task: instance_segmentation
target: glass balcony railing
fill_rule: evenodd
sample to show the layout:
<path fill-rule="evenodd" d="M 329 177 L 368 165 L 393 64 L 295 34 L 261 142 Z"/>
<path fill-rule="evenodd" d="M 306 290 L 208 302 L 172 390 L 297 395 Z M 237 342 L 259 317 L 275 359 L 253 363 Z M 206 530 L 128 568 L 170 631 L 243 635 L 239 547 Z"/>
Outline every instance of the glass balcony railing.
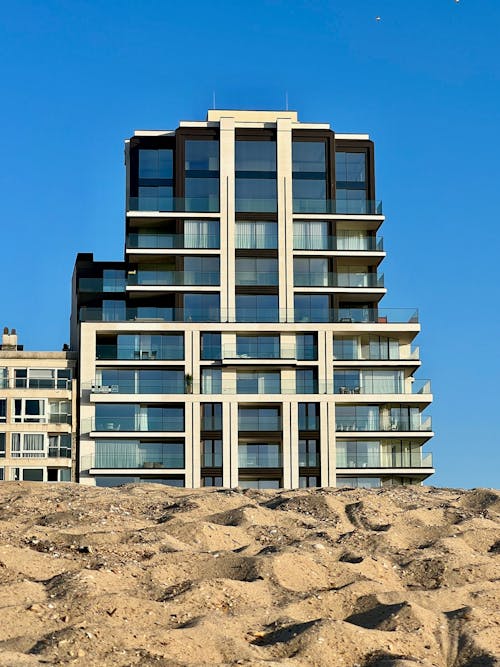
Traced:
<path fill-rule="evenodd" d="M 328 273 L 320 272 L 316 273 L 310 272 L 294 272 L 294 286 L 299 287 L 339 287 L 344 288 L 351 287 L 355 288 L 372 287 L 384 287 L 384 276 L 380 275 L 365 273 Z"/>
<path fill-rule="evenodd" d="M 223 346 L 222 358 L 230 360 L 235 359 L 262 359 L 267 360 L 271 359 L 284 360 L 293 360 L 297 359 L 295 350 L 289 349 L 285 349 L 271 345 L 267 346 L 263 345 L 258 347 L 238 348 L 227 346 Z"/>
<path fill-rule="evenodd" d="M 183 419 L 175 418 L 161 418 L 143 419 L 140 417 L 131 417 L 115 416 L 117 417 L 93 418 L 84 425 L 92 431 L 109 432 L 123 431 L 128 432 L 184 432 L 184 423 Z"/>
<path fill-rule="evenodd" d="M 147 211 L 170 212 L 219 212 L 219 201 L 218 197 L 188 197 L 150 196 L 144 197 L 128 197 L 128 211 Z"/>
<path fill-rule="evenodd" d="M 237 271 L 236 273 L 235 284 L 239 286 L 252 285 L 273 286 L 278 285 L 278 271 L 264 272 L 247 272 Z"/>
<path fill-rule="evenodd" d="M 238 464 L 239 468 L 277 468 L 282 467 L 282 457 L 281 453 L 277 447 L 266 445 L 259 446 L 251 445 L 247 447 L 240 445 L 238 449 Z"/>
<path fill-rule="evenodd" d="M 218 249 L 220 246 L 220 239 L 218 234 L 164 234 L 160 233 L 156 234 L 148 234 L 132 233 L 127 235 L 127 248 L 132 249 Z"/>
<path fill-rule="evenodd" d="M 5 381 L 2 388 L 9 388 L 18 389 L 22 388 L 38 390 L 56 389 L 59 390 L 70 390 L 73 382 L 69 379 L 63 378 L 55 379 L 57 378 L 15 378 L 15 380 Z"/>
<path fill-rule="evenodd" d="M 113 384 L 103 384 L 98 380 L 91 384 L 85 383 L 82 384 L 82 389 L 87 390 L 95 394 L 106 394 L 110 393 L 123 394 L 177 394 L 192 393 L 188 388 L 183 377 L 179 380 L 140 380 L 135 382 L 132 380 L 119 380 Z"/>
<path fill-rule="evenodd" d="M 137 273 L 128 275 L 128 280 L 127 284 L 130 286 L 215 286 L 220 284 L 220 276 L 219 272 L 177 271 L 137 271 Z"/>
<path fill-rule="evenodd" d="M 257 212 L 264 213 L 272 213 L 277 211 L 277 198 L 243 198 L 237 197 L 235 201 L 235 206 L 236 212 L 241 212 L 250 213 Z"/>
<path fill-rule="evenodd" d="M 139 349 L 133 346 L 129 346 L 106 344 L 97 344 L 96 349 L 96 360 L 125 360 L 144 361 L 167 360 L 184 360 L 184 347 L 174 345 L 170 346 L 166 345 L 157 349 Z"/>
<path fill-rule="evenodd" d="M 71 447 L 59 446 L 61 447 L 49 447 L 48 452 L 48 458 L 71 458 Z"/>
<path fill-rule="evenodd" d="M 364 453 L 351 455 L 347 452 L 337 450 L 336 464 L 337 468 L 432 468 L 433 464 L 432 453 L 416 451 L 393 453 L 390 451 L 384 451 Z"/>
<path fill-rule="evenodd" d="M 415 395 L 420 394 L 431 394 L 431 381 L 426 379 L 410 379 L 410 381 L 388 380 L 374 378 L 370 378 L 364 381 L 357 381 L 334 380 L 334 394 L 411 394 Z"/>
<path fill-rule="evenodd" d="M 78 288 L 80 292 L 89 293 L 118 293 L 125 292 L 126 288 L 126 281 L 123 279 L 113 279 L 93 278 L 81 277 L 78 282 Z"/>
<path fill-rule="evenodd" d="M 308 199 L 293 199 L 293 212 L 307 214 L 336 214 L 359 215 L 382 215 L 382 202 L 371 200 L 348 200 L 344 199 L 330 200 Z"/>
<path fill-rule="evenodd" d="M 83 457 L 82 464 L 82 469 L 162 469 L 184 469 L 184 455 L 183 448 L 179 447 L 177 452 L 168 451 L 172 448 L 162 448 L 161 445 L 155 443 L 151 448 L 140 448 L 135 451 L 128 452 L 120 451 L 106 451 L 98 452 L 94 455 Z"/>
<path fill-rule="evenodd" d="M 340 418 L 336 417 L 336 430 L 341 432 L 350 431 L 381 431 L 385 432 L 389 431 L 398 432 L 432 431 L 432 425 L 431 416 L 419 418 L 399 418 L 395 419 L 385 418 Z"/>
<path fill-rule="evenodd" d="M 230 310 L 220 310 L 216 308 L 186 310 L 181 308 L 165 307 L 138 307 L 134 308 L 118 307 L 112 309 L 106 308 L 83 306 L 80 310 L 80 321 L 105 321 L 112 322 L 141 321 L 189 322 L 258 323 L 266 322 L 271 323 L 367 323 L 375 324 L 396 323 L 418 323 L 418 310 L 401 308 L 392 309 L 382 308 L 342 308 L 338 309 L 318 308 L 298 308 L 291 310 L 272 308 L 257 308 Z"/>
<path fill-rule="evenodd" d="M 296 234 L 294 237 L 294 250 L 316 250 L 339 251 L 362 251 L 379 252 L 383 251 L 383 238 L 367 236 L 365 237 L 337 237 L 329 235 L 318 235 Z"/>

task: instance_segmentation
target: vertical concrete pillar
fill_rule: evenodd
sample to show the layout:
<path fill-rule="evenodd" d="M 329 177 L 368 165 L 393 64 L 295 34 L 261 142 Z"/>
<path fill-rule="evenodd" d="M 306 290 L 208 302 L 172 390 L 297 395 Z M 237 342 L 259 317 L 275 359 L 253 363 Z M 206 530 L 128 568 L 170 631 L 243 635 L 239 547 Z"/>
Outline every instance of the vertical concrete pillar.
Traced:
<path fill-rule="evenodd" d="M 224 322 L 227 315 L 234 315 L 235 303 L 234 285 L 235 281 L 235 122 L 233 117 L 221 117 L 220 122 L 220 227 L 221 249 L 221 314 Z"/>
<path fill-rule="evenodd" d="M 278 118 L 276 123 L 277 131 L 277 186 L 278 220 L 279 270 L 279 302 L 281 321 L 285 321 L 290 318 L 293 307 L 293 212 L 292 189 L 292 123 L 290 118 Z"/>

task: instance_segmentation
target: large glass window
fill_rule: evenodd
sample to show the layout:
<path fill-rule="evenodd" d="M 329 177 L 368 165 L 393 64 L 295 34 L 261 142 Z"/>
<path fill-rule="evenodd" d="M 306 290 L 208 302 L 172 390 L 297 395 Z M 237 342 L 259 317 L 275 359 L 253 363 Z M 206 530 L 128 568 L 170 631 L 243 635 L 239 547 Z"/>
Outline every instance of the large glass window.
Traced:
<path fill-rule="evenodd" d="M 349 406 L 337 405 L 335 409 L 336 417 L 336 431 L 378 431 L 380 428 L 379 407 L 375 405 L 363 406 Z"/>
<path fill-rule="evenodd" d="M 237 249 L 277 249 L 278 245 L 278 226 L 276 222 L 254 221 L 236 221 L 236 237 L 235 244 Z"/>
<path fill-rule="evenodd" d="M 276 141 L 249 141 L 237 140 L 235 151 L 235 184 L 236 210 L 248 212 L 273 212 L 277 210 L 276 169 Z"/>
<path fill-rule="evenodd" d="M 219 142 L 215 140 L 185 140 L 185 185 L 186 211 L 217 211 L 219 206 Z"/>
<path fill-rule="evenodd" d="M 313 333 L 309 334 L 296 334 L 296 356 L 297 360 L 317 360 L 318 351 L 317 350 L 317 333 Z"/>
<path fill-rule="evenodd" d="M 236 322 L 279 322 L 278 295 L 258 295 L 236 294 Z"/>
<path fill-rule="evenodd" d="M 357 441 L 337 441 L 336 450 L 336 464 L 338 468 L 376 468 L 381 466 L 380 445 L 379 441 Z"/>
<path fill-rule="evenodd" d="M 200 220 L 185 220 L 184 225 L 183 248 L 219 248 L 220 244 L 219 231 L 219 221 L 213 220 L 206 221 Z"/>
<path fill-rule="evenodd" d="M 136 440 L 97 440 L 95 446 L 95 457 L 94 468 L 101 468 L 184 468 L 184 445 L 183 441 L 171 442 L 144 442 Z"/>
<path fill-rule="evenodd" d="M 299 286 L 316 286 L 325 287 L 329 285 L 328 258 L 294 257 L 294 285 Z"/>
<path fill-rule="evenodd" d="M 222 467 L 222 439 L 206 439 L 201 442 L 202 448 L 202 467 L 214 468 L 215 467 Z"/>
<path fill-rule="evenodd" d="M 221 334 L 214 332 L 203 332 L 201 335 L 201 343 L 200 347 L 201 351 L 201 360 L 219 360 L 222 358 L 221 341 Z"/>
<path fill-rule="evenodd" d="M 317 369 L 311 368 L 305 368 L 301 369 L 296 369 L 296 393 L 318 393 L 318 386 Z"/>
<path fill-rule="evenodd" d="M 279 335 L 268 335 L 258 336 L 236 335 L 236 356 L 240 358 L 251 358 L 278 359 L 280 356 L 280 339 Z"/>
<path fill-rule="evenodd" d="M 319 440 L 315 438 L 299 438 L 299 467 L 318 467 L 320 464 L 320 447 Z"/>
<path fill-rule="evenodd" d="M 267 467 L 274 468 L 282 467 L 281 448 L 280 443 L 240 443 L 238 447 L 238 462 L 239 468 L 263 468 Z"/>
<path fill-rule="evenodd" d="M 221 394 L 223 389 L 222 386 L 222 368 L 202 368 L 201 373 L 201 393 L 206 394 Z"/>
<path fill-rule="evenodd" d="M 6 399 L 0 399 L 0 423 L 2 423 L 6 422 L 6 403 L 7 403 Z"/>
<path fill-rule="evenodd" d="M 14 458 L 35 458 L 46 457 L 47 453 L 45 443 L 45 434 L 41 433 L 11 433 L 11 456 Z"/>
<path fill-rule="evenodd" d="M 280 407 L 261 408 L 246 406 L 240 406 L 238 409 L 239 431 L 281 431 L 281 422 Z"/>
<path fill-rule="evenodd" d="M 201 403 L 201 430 L 208 431 L 218 431 L 222 430 L 222 403 Z"/>
<path fill-rule="evenodd" d="M 139 160 L 138 203 L 137 210 L 173 210 L 173 150 L 169 149 L 140 149 L 138 158 Z"/>
<path fill-rule="evenodd" d="M 273 286 L 278 284 L 278 262 L 277 258 L 252 257 L 236 257 L 236 285 L 260 285 Z"/>
<path fill-rule="evenodd" d="M 218 285 L 220 282 L 219 267 L 219 257 L 203 256 L 184 256 L 184 285 Z"/>
<path fill-rule="evenodd" d="M 184 296 L 184 322 L 218 322 L 220 319 L 220 299 L 219 294 L 207 293 L 186 293 Z"/>
<path fill-rule="evenodd" d="M 328 295 L 301 294 L 294 297 L 295 318 L 295 322 L 329 322 L 329 299 Z"/>
<path fill-rule="evenodd" d="M 337 213 L 362 213 L 366 212 L 367 187 L 366 168 L 366 152 L 345 152 L 341 151 L 336 153 L 336 189 Z"/>
<path fill-rule="evenodd" d="M 326 197 L 326 143 L 323 141 L 316 142 L 304 141 L 293 141 L 292 148 L 293 170 L 293 196 L 294 200 L 300 200 L 325 201 Z M 305 210 L 302 206 L 300 210 Z"/>
<path fill-rule="evenodd" d="M 240 478 L 238 481 L 238 486 L 243 489 L 273 489 L 275 490 L 281 488 L 281 479 L 271 479 L 267 478 L 257 479 L 245 479 Z"/>
<path fill-rule="evenodd" d="M 44 400 L 32 399 L 25 398 L 27 399 L 14 399 L 14 423 L 22 422 L 43 423 L 47 422 L 45 406 L 46 407 Z"/>
<path fill-rule="evenodd" d="M 180 406 L 145 405 L 129 404 L 103 404 L 96 404 L 95 417 L 95 430 L 100 431 L 184 431 L 184 408 Z"/>
<path fill-rule="evenodd" d="M 250 394 L 254 393 L 259 394 L 276 394 L 280 393 L 280 371 L 237 371 L 237 393 L 242 394 L 246 393 Z"/>
<path fill-rule="evenodd" d="M 337 476 L 336 485 L 338 487 L 367 488 L 379 488 L 381 485 L 381 479 L 378 477 L 349 477 Z"/>
<path fill-rule="evenodd" d="M 96 374 L 96 390 L 104 389 L 108 389 L 112 392 L 123 393 L 161 393 L 165 394 L 172 393 L 184 393 L 185 388 L 184 379 L 184 373 L 182 369 L 99 369 Z"/>
<path fill-rule="evenodd" d="M 181 488 L 185 486 L 184 476 L 163 476 L 159 477 L 150 475 L 142 477 L 136 476 L 127 476 L 119 475 L 107 476 L 95 476 L 96 486 L 101 487 L 112 487 L 121 486 L 127 484 L 149 483 L 162 484 L 168 486 L 179 487 Z"/>
<path fill-rule="evenodd" d="M 294 250 L 334 250 L 333 242 L 329 234 L 329 226 L 327 221 L 296 221 L 293 226 L 294 234 Z"/>
<path fill-rule="evenodd" d="M 320 408 L 318 403 L 298 403 L 298 414 L 299 430 L 304 431 L 313 430 L 311 431 L 319 430 L 320 414 Z"/>
<path fill-rule="evenodd" d="M 4 433 L 0 433 L 0 458 L 4 458 L 6 455 L 6 434 Z"/>
<path fill-rule="evenodd" d="M 184 334 L 119 334 L 115 336 L 97 336 L 96 359 L 139 360 L 143 361 L 158 360 L 184 360 Z"/>
<path fill-rule="evenodd" d="M 356 338 L 338 337 L 334 337 L 334 358 L 340 360 L 354 360 L 358 359 L 358 342 Z"/>

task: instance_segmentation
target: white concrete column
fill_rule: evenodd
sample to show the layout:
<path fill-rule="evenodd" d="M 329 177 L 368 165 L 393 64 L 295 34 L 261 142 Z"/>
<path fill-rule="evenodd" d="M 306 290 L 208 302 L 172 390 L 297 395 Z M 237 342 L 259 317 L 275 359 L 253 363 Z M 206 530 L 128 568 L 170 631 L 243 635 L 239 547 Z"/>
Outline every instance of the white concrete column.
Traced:
<path fill-rule="evenodd" d="M 282 406 L 282 440 L 283 486 L 286 490 L 292 488 L 291 471 L 291 452 L 292 442 L 291 421 L 290 416 L 291 412 L 290 405 L 290 401 L 283 401 Z"/>
<path fill-rule="evenodd" d="M 291 481 L 291 488 L 299 488 L 299 450 L 298 446 L 299 438 L 298 415 L 298 402 L 290 402 L 290 429 L 291 433 L 290 438 L 290 459 Z"/>
<path fill-rule="evenodd" d="M 282 316 L 286 315 L 289 317 L 293 308 L 293 212 L 292 189 L 292 124 L 290 118 L 278 118 L 276 123 L 277 131 L 277 185 L 278 219 L 279 271 L 279 305 Z"/>
<path fill-rule="evenodd" d="M 238 404 L 235 400 L 229 404 L 230 408 L 230 433 L 231 437 L 230 442 L 230 457 L 231 473 L 230 486 L 234 487 L 238 486 Z"/>
<path fill-rule="evenodd" d="M 201 417 L 201 406 L 199 401 L 194 401 L 192 405 L 193 426 L 192 431 L 192 456 L 192 488 L 198 488 L 201 486 L 201 435 L 200 431 Z M 186 473 L 187 471 L 187 464 L 186 466 Z M 186 476 L 186 483 L 187 481 L 187 474 Z"/>
<path fill-rule="evenodd" d="M 195 435 L 194 431 L 197 427 L 197 422 L 194 421 L 193 406 L 193 401 L 186 401 L 185 404 L 185 488 L 193 488 L 193 443 Z M 199 432 L 197 438 L 199 439 Z"/>
<path fill-rule="evenodd" d="M 221 263 L 221 313 L 223 317 L 228 313 L 234 316 L 235 302 L 235 182 L 235 122 L 233 117 L 220 117 L 220 215 Z"/>

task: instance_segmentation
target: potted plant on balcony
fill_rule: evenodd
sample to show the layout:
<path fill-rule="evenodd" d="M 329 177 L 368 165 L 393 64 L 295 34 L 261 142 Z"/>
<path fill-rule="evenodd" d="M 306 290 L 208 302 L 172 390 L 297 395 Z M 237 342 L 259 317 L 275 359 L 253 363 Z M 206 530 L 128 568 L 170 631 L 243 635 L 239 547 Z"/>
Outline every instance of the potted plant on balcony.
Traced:
<path fill-rule="evenodd" d="M 186 374 L 185 377 L 185 390 L 187 394 L 192 394 L 193 384 L 193 378 L 191 374 Z"/>

